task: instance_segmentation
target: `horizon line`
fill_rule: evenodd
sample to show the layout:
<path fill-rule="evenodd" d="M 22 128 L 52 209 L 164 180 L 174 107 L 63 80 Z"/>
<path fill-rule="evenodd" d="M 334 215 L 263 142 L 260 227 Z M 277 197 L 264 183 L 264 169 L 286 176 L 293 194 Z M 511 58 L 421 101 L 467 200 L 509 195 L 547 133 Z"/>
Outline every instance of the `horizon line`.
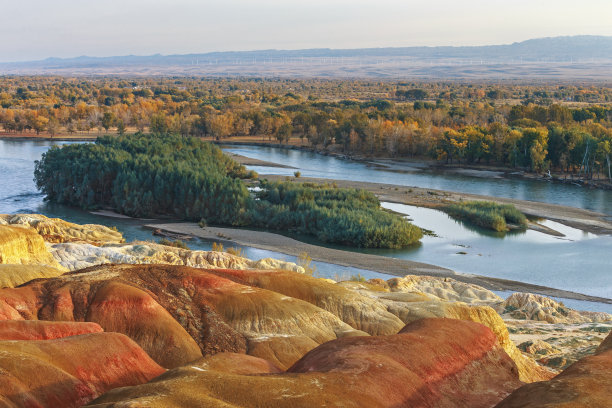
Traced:
<path fill-rule="evenodd" d="M 65 61 L 88 58 L 95 59 L 118 58 L 134 57 L 138 58 L 157 57 L 191 56 L 212 54 L 235 53 L 266 52 L 266 51 L 283 52 L 309 51 L 318 50 L 341 51 L 372 50 L 420 48 L 472 48 L 495 47 L 510 46 L 532 41 L 552 39 L 575 38 L 585 37 L 602 38 L 612 39 L 611 35 L 585 34 L 580 34 L 576 35 L 568 35 L 536 37 L 510 43 L 501 43 L 478 45 L 418 45 L 396 46 L 363 47 L 347 48 L 341 48 L 319 47 L 286 49 L 278 48 L 270 48 L 234 50 L 176 53 L 133 54 L 111 55 L 98 56 L 92 55 L 82 55 L 66 57 L 56 57 L 52 56 L 36 59 L 13 61 L 2 61 L 0 64 L 17 64 L 42 62 L 53 60 Z"/>

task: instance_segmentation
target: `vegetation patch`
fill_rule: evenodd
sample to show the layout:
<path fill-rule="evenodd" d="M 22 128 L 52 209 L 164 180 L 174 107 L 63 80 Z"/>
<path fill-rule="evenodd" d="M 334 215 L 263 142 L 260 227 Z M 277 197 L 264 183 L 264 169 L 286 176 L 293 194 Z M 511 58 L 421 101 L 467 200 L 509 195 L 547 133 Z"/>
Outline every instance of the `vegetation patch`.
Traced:
<path fill-rule="evenodd" d="M 471 201 L 469 202 L 457 203 L 445 207 L 442 209 L 453 218 L 469 222 L 481 227 L 501 232 L 510 230 L 508 224 L 522 228 L 526 228 L 528 223 L 526 216 L 510 204 L 501 204 L 485 201 Z"/>
<path fill-rule="evenodd" d="M 109 137 L 98 138 L 93 144 L 79 144 L 51 148 L 36 165 L 35 178 L 38 188 L 52 201 L 88 209 L 109 207 L 120 213 L 136 217 L 174 216 L 186 220 L 222 225 L 262 228 L 311 235 L 324 242 L 360 247 L 401 248 L 416 243 L 422 236 L 421 230 L 400 216 L 384 211 L 374 194 L 362 190 L 337 188 L 333 185 L 319 185 L 304 183 L 271 183 L 264 180 L 259 183 L 260 190 L 251 195 L 241 179 L 255 176 L 216 147 L 197 138 L 168 135 L 151 135 L 138 134 L 131 136 Z"/>
<path fill-rule="evenodd" d="M 274 183 L 263 180 L 260 183 L 260 190 L 256 192 L 255 208 L 251 213 L 251 221 L 254 226 L 270 229 L 290 231 L 300 234 L 313 235 L 322 241 L 352 246 L 374 248 L 402 248 L 418 242 L 422 236 L 421 230 L 400 216 L 384 211 L 375 195 L 364 190 L 339 188 L 326 184 L 276 182 Z"/>
<path fill-rule="evenodd" d="M 301 252 L 298 257 L 297 260 L 297 265 L 302 267 L 304 270 L 305 275 L 314 276 L 317 268 L 315 267 L 317 266 L 312 263 L 312 259 L 307 252 Z"/>
<path fill-rule="evenodd" d="M 593 85 L 586 88 L 578 84 L 510 84 L 443 82 L 427 82 L 340 80 L 316 78 L 306 79 L 167 77 L 143 78 L 99 77 L 68 78 L 61 76 L 2 76 L 0 80 L 0 130 L 19 136 L 33 135 L 90 137 L 92 131 L 122 134 L 137 131 L 152 133 L 176 133 L 185 136 L 202 136 L 221 141 L 228 137 L 310 146 L 316 150 L 330 150 L 348 157 L 357 156 L 434 159 L 456 165 L 491 165 L 528 170 L 556 177 L 612 183 L 612 87 Z"/>

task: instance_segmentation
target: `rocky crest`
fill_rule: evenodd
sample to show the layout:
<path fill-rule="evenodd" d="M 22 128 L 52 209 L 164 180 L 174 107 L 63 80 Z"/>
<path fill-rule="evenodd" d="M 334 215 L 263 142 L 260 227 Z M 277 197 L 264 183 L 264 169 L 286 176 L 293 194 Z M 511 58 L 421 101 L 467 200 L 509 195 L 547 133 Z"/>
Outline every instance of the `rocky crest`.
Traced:
<path fill-rule="evenodd" d="M 83 225 L 71 223 L 57 218 L 49 218 L 43 215 L 37 214 L 18 214 L 14 215 L 0 214 L 0 224 L 24 226 L 34 228 L 44 239 L 44 241 L 51 243 L 62 243 L 69 242 L 86 243 L 98 245 L 123 242 L 123 237 L 121 233 L 117 231 L 101 225 L 91 224 L 87 224 Z"/>
<path fill-rule="evenodd" d="M 586 323 L 611 321 L 611 316 L 605 313 L 577 311 L 571 309 L 552 299 L 539 295 L 527 293 L 513 293 L 504 301 L 496 305 L 495 308 L 502 316 L 506 316 L 513 319 L 541 321 L 551 323 Z"/>
<path fill-rule="evenodd" d="M 384 335 L 397 333 L 404 325 L 403 321 L 388 310 L 386 306 L 370 297 L 325 280 L 282 270 L 265 271 L 259 270 L 221 270 L 217 272 L 240 283 L 273 291 L 289 297 L 302 300 L 331 313 L 353 328 L 367 333 L 371 335 Z"/>
<path fill-rule="evenodd" d="M 15 320 L 4 320 L 0 322 L 0 340 L 48 340 L 85 334 L 103 332 L 102 327 L 95 323 L 67 322 L 39 321 Z"/>
<path fill-rule="evenodd" d="M 4 264 L 0 264 L 0 287 L 8 288 L 15 287 L 35 279 L 42 278 L 49 278 L 59 276 L 66 272 L 66 270 L 62 268 L 39 265 Z"/>
<path fill-rule="evenodd" d="M 570 366 L 552 380 L 525 385 L 515 391 L 498 405 L 497 408 L 534 408 L 539 407 L 554 408 L 577 407 L 602 408 L 610 406 L 612 390 L 612 336 L 610 334 L 594 355 L 583 358 Z"/>
<path fill-rule="evenodd" d="M 387 281 L 386 284 L 390 292 L 415 293 L 421 293 L 427 295 L 429 299 L 448 301 L 454 301 L 468 303 L 484 303 L 488 304 L 503 301 L 499 296 L 492 292 L 476 285 L 457 281 L 453 279 L 445 278 L 447 279 L 424 276 L 409 275 L 401 278 L 394 278 Z"/>
<path fill-rule="evenodd" d="M 201 268 L 261 269 L 282 269 L 301 273 L 305 270 L 296 264 L 269 258 L 254 261 L 224 252 L 191 250 L 161 245 L 150 242 L 135 242 L 127 244 L 108 244 L 101 246 L 79 243 L 53 244 L 49 246 L 51 253 L 60 264 L 71 271 L 98 265 L 114 263 L 119 264 L 159 264 L 182 265 Z"/>
<path fill-rule="evenodd" d="M 41 265 L 61 269 L 62 268 L 48 251 L 46 247 L 43 239 L 36 231 L 31 228 L 27 227 L 4 225 L 0 225 L 0 264 L 35 265 Z"/>

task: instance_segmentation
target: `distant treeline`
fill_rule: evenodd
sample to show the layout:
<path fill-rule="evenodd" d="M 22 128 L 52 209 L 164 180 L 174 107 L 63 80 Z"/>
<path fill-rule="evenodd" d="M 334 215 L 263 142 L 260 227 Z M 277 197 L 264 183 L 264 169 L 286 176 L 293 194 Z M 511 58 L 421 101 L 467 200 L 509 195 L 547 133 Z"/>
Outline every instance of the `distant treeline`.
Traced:
<path fill-rule="evenodd" d="M 421 238 L 421 231 L 401 217 L 385 212 L 374 195 L 365 191 L 303 184 L 261 182 L 261 191 L 252 196 L 241 179 L 257 176 L 227 156 L 216 146 L 196 138 L 173 135 L 137 135 L 99 138 L 96 143 L 71 145 L 50 148 L 36 164 L 35 177 L 37 185 L 49 200 L 88 209 L 99 208 L 111 208 L 123 214 L 138 217 L 173 216 L 183 219 L 222 225 L 264 228 L 312 235 L 325 242 L 364 247 L 400 248 L 413 244 Z"/>
<path fill-rule="evenodd" d="M 612 90 L 608 87 L 568 85 L 512 85 L 354 81 L 238 79 L 234 80 L 181 78 L 135 79 L 131 80 L 111 78 L 91 79 L 9 77 L 0 79 L 0 126 L 7 132 L 45 132 L 49 134 L 97 131 L 171 133 L 187 136 L 204 136 L 222 140 L 230 136 L 259 137 L 284 143 L 302 141 L 318 148 L 334 150 L 351 155 L 432 158 L 450 163 L 491 164 L 540 172 L 548 171 L 577 174 L 584 178 L 605 177 L 612 179 Z"/>

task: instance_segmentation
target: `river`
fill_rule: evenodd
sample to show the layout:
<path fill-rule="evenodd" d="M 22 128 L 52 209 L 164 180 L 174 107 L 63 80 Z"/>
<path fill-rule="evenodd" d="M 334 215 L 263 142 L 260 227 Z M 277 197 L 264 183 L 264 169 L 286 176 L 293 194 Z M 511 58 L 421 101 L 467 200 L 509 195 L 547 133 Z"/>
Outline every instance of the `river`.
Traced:
<path fill-rule="evenodd" d="M 384 203 L 388 207 L 408 215 L 417 225 L 435 232 L 437 237 L 425 236 L 420 246 L 403 250 L 368 250 L 367 252 L 439 265 L 464 273 L 505 278 L 569 290 L 612 299 L 612 237 L 586 234 L 574 229 L 554 224 L 548 225 L 565 233 L 566 239 L 559 239 L 534 231 L 500 236 L 456 222 L 444 214 L 434 210 Z M 579 207 L 612 214 L 612 192 L 586 189 L 572 186 L 519 179 L 492 179 L 446 172 L 433 172 L 416 169 L 397 172 L 368 166 L 364 163 L 324 156 L 302 151 L 253 146 L 229 146 L 226 150 L 246 156 L 296 167 L 305 176 L 375 182 L 389 182 L 396 184 L 548 202 Z M 0 169 L 4 187 L 0 189 L 0 213 L 36 212 L 78 223 L 95 223 L 117 227 L 128 240 L 154 240 L 150 231 L 142 227 L 143 221 L 99 216 L 64 206 L 45 203 L 33 182 L 34 162 L 52 145 L 64 142 L 0 140 Z M 359 273 L 366 278 L 390 276 L 368 271 L 315 262 L 319 276 L 348 278 Z M 243 252 L 250 258 L 274 257 L 295 262 L 294 257 L 274 252 L 245 247 Z M 564 300 L 567 306 L 584 309 L 612 312 L 612 305 Z M 261 174 L 281 174 L 292 175 L 295 170 L 272 167 L 253 166 Z M 191 249 L 209 250 L 212 243 L 203 241 L 189 242 Z"/>
<path fill-rule="evenodd" d="M 327 156 L 307 151 L 260 146 L 240 145 L 225 145 L 224 150 L 244 156 L 297 168 L 304 177 L 310 177 L 393 184 L 492 196 L 542 202 L 592 210 L 612 216 L 612 191 L 586 188 L 574 185 L 540 181 L 521 178 L 509 178 L 495 177 L 497 172 L 460 170 L 432 171 L 416 163 L 412 165 L 398 162 L 383 162 L 390 167 L 387 169 L 370 166 L 366 163 Z M 255 170 L 262 174 L 277 174 L 293 176 L 295 169 L 257 166 Z"/>

